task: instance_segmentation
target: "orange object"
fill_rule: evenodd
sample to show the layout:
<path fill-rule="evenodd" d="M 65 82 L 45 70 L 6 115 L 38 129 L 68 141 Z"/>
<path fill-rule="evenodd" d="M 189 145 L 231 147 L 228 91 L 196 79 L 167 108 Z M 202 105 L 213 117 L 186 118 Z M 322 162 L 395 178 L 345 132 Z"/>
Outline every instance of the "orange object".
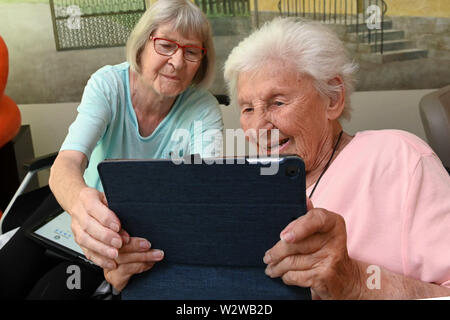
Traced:
<path fill-rule="evenodd" d="M 8 50 L 6 44 L 0 35 L 0 148 L 2 147 L 16 136 L 20 129 L 21 123 L 21 114 L 15 102 L 10 98 L 4 94 L 8 77 L 9 67 L 9 63 Z M 0 219 L 2 215 L 2 211 L 0 209 Z"/>
<path fill-rule="evenodd" d="M 21 115 L 19 110 L 16 104 L 12 99 L 5 95 L 0 98 L 0 148 L 15 137 L 18 132 L 19 132 L 21 124 Z"/>
<path fill-rule="evenodd" d="M 5 43 L 2 37 L 0 35 L 0 148 L 15 137 L 18 132 L 19 132 L 21 124 L 21 117 L 20 112 L 15 102 L 10 98 L 3 93 L 5 89 L 8 76 L 8 51 Z"/>
<path fill-rule="evenodd" d="M 1 36 L 0 37 L 0 97 L 2 97 L 3 96 L 7 81 L 9 68 L 8 51 L 6 44 Z"/>

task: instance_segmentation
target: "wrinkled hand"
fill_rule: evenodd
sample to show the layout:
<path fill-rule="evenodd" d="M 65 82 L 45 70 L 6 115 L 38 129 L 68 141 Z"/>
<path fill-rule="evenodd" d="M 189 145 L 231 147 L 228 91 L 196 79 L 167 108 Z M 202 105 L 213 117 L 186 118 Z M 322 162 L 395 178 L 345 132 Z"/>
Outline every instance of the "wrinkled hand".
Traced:
<path fill-rule="evenodd" d="M 150 242 L 143 238 L 131 237 L 123 230 L 119 231 L 124 241 L 124 245 L 119 251 L 118 257 L 115 260 L 118 266 L 114 269 L 104 269 L 104 274 L 106 281 L 112 285 L 116 290 L 121 291 L 127 284 L 132 275 L 147 271 L 153 267 L 155 263 L 162 260 L 164 256 L 164 252 L 156 249 L 151 249 L 151 245 Z"/>
<path fill-rule="evenodd" d="M 312 299 L 358 299 L 360 292 L 361 274 L 358 262 L 349 258 L 346 244 L 347 238 L 345 222 L 342 216 L 324 209 L 314 208 L 308 198 L 308 213 L 292 222 L 280 233 L 281 240 L 265 254 L 264 261 L 267 265 L 266 274 L 273 278 L 280 276 L 285 284 L 306 287 L 311 287 Z"/>
<path fill-rule="evenodd" d="M 103 268 L 108 268 L 112 269 L 116 267 L 116 263 L 114 260 L 118 254 L 118 249 L 122 247 L 122 239 L 119 234 L 120 226 L 120 222 L 116 215 L 107 206 L 105 194 L 92 188 L 86 187 L 80 192 L 78 201 L 69 212 L 72 218 L 71 226 L 75 240 L 82 249 L 87 258 Z"/>

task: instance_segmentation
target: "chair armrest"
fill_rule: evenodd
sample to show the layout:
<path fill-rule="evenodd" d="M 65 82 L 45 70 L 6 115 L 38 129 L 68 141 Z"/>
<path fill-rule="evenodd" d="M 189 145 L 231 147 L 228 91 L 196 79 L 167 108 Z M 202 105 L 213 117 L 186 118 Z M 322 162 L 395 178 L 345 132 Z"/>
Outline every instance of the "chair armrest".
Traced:
<path fill-rule="evenodd" d="M 44 169 L 51 166 L 56 158 L 58 154 L 58 152 L 57 152 L 49 154 L 45 155 L 44 155 L 24 162 L 24 168 L 28 171 L 34 171 Z"/>
<path fill-rule="evenodd" d="M 230 100 L 228 96 L 227 95 L 223 95 L 219 94 L 218 95 L 214 95 L 218 101 L 220 103 L 218 104 L 224 105 L 228 105 L 230 104 Z"/>

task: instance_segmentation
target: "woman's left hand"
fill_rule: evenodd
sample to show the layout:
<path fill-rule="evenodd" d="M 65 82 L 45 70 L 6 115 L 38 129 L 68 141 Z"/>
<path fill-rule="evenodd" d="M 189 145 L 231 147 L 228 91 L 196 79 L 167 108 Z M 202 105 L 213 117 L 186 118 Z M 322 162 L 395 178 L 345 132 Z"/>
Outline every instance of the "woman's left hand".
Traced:
<path fill-rule="evenodd" d="M 324 209 L 312 208 L 312 203 L 308 201 L 308 213 L 289 224 L 280 234 L 281 240 L 273 247 L 267 251 L 264 257 L 264 261 L 267 265 L 266 274 L 271 277 L 281 277 L 285 284 L 306 287 L 311 287 L 312 299 L 359 299 L 362 281 L 359 263 L 349 257 L 346 244 L 347 238 L 345 222 L 342 216 Z"/>
<path fill-rule="evenodd" d="M 134 274 L 138 274 L 149 270 L 153 267 L 155 263 L 161 261 L 164 257 L 162 250 L 151 249 L 151 243 L 144 238 L 130 237 L 126 231 L 122 229 L 120 232 L 124 244 L 120 250 L 119 248 L 119 255 L 115 260 L 117 264 L 117 268 L 113 269 L 103 269 L 106 281 L 112 285 L 119 293 L 127 285 L 130 279 Z"/>

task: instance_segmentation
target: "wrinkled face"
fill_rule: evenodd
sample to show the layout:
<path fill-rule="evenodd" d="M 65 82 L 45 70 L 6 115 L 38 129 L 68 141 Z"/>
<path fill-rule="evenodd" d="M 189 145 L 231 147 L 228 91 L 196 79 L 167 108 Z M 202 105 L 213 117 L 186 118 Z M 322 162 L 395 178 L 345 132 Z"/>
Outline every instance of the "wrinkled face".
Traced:
<path fill-rule="evenodd" d="M 161 55 L 155 52 L 153 40 L 149 39 L 146 44 L 141 56 L 141 71 L 143 79 L 147 85 L 155 91 L 159 95 L 165 97 L 175 97 L 186 89 L 191 83 L 202 61 L 194 62 L 188 61 L 183 58 L 183 50 L 179 48 L 172 56 L 167 56 Z M 185 38 L 178 32 L 173 29 L 172 25 L 167 23 L 160 26 L 152 35 L 154 37 L 163 38 L 174 41 L 181 45 L 193 45 L 202 47 L 202 42 L 198 39 L 194 37 Z"/>
<path fill-rule="evenodd" d="M 267 63 L 256 72 L 244 72 L 239 75 L 238 82 L 238 102 L 240 109 L 240 118 L 241 126 L 250 141 L 255 142 L 255 135 L 246 133 L 255 128 L 260 136 L 266 128 L 267 132 L 267 143 L 260 139 L 259 148 L 265 149 L 268 154 L 277 152 L 281 154 L 295 154 L 301 157 L 305 162 L 306 171 L 314 165 L 329 125 L 326 111 L 329 100 L 320 95 L 313 85 L 312 79 L 307 76 L 301 76 L 290 67 L 278 62 L 273 64 Z M 275 140 L 270 136 L 277 137 L 269 132 L 274 129 L 279 129 L 279 137 Z"/>

